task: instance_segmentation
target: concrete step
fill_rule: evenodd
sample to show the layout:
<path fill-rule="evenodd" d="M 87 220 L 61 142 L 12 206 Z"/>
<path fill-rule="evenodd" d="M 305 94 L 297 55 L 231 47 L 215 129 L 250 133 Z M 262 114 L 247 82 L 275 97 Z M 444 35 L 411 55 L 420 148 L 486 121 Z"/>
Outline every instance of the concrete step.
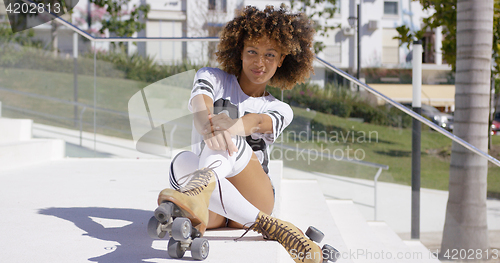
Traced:
<path fill-rule="evenodd" d="M 403 241 L 385 222 L 377 221 L 369 221 L 367 223 L 372 230 L 382 243 L 386 249 L 395 255 L 399 253 L 403 255 L 406 253 L 411 252 L 411 250 Z"/>
<path fill-rule="evenodd" d="M 309 226 L 314 226 L 325 234 L 325 238 L 320 245 L 321 248 L 324 244 L 328 244 L 336 248 L 341 254 L 341 258 L 336 262 L 353 262 L 348 256 L 348 248 L 339 230 L 340 226 L 336 225 L 334 220 L 328 209 L 328 205 L 318 184 L 315 180 L 290 180 L 282 179 L 282 193 L 281 216 L 279 218 L 292 223 L 300 229 L 305 232 Z M 291 262 L 291 259 L 285 249 L 280 249 L 280 262 Z"/>
<path fill-rule="evenodd" d="M 5 170 L 18 168 L 29 165 L 42 163 L 48 161 L 64 158 L 65 148 L 65 144 L 63 140 L 51 139 L 29 139 L 31 140 L 5 143 L 0 143 L 0 171 Z"/>
<path fill-rule="evenodd" d="M 381 241 L 376 235 L 372 228 L 370 228 L 359 211 L 351 200 L 327 200 L 327 203 L 332 215 L 349 250 L 349 257 L 352 258 L 353 262 L 386 262 L 382 256 L 385 252 L 386 248 Z"/>
<path fill-rule="evenodd" d="M 410 249 L 412 253 L 412 257 L 417 259 L 421 259 L 417 262 L 430 263 L 437 263 L 441 262 L 437 259 L 437 256 L 432 254 L 432 251 L 428 250 L 419 240 L 406 240 L 404 241 L 403 241 Z"/>
<path fill-rule="evenodd" d="M 33 121 L 29 119 L 19 119 L 1 118 L 0 116 L 0 144 L 5 143 L 23 141 L 30 140 L 32 137 L 32 131 Z"/>

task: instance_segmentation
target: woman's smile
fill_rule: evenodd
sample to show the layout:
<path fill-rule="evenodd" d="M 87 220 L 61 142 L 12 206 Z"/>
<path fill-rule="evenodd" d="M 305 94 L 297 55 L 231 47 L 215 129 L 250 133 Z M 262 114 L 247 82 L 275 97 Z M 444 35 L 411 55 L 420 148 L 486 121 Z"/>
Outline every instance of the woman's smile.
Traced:
<path fill-rule="evenodd" d="M 261 96 L 263 93 L 266 85 L 274 75 L 278 67 L 280 67 L 284 59 L 284 55 L 282 55 L 281 50 L 276 41 L 270 39 L 266 36 L 264 36 L 259 39 L 253 41 L 245 40 L 241 57 L 242 65 L 242 70 L 239 77 L 239 83 L 243 91 L 250 96 Z"/>

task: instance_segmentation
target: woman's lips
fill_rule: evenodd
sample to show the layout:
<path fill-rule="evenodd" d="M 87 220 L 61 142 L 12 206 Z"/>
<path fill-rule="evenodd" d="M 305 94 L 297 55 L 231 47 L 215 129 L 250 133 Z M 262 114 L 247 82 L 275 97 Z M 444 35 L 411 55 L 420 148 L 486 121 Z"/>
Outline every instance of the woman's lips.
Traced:
<path fill-rule="evenodd" d="M 264 71 L 260 70 L 250 70 L 256 75 L 261 75 L 265 73 Z"/>

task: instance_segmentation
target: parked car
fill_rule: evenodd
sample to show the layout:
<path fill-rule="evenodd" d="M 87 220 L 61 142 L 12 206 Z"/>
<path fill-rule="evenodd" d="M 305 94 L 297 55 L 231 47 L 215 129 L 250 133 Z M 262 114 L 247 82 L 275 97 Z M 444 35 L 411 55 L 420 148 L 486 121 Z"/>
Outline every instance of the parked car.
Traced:
<path fill-rule="evenodd" d="M 424 104 L 422 104 L 422 115 L 429 118 L 431 121 L 445 129 L 450 131 L 453 130 L 453 124 L 454 118 L 452 115 L 445 113 L 439 111 L 439 110 L 432 106 Z"/>
<path fill-rule="evenodd" d="M 421 107 L 422 112 L 422 116 L 423 116 L 429 119 L 436 124 L 445 129 L 449 131 L 453 131 L 453 122 L 454 118 L 452 115 L 445 113 L 439 111 L 439 110 L 432 106 L 424 104 L 422 104 Z M 401 104 L 411 109 L 412 108 L 411 103 L 403 103 Z"/>
<path fill-rule="evenodd" d="M 500 135 L 500 112 L 497 112 L 494 117 L 492 122 L 491 131 L 493 135 Z"/>

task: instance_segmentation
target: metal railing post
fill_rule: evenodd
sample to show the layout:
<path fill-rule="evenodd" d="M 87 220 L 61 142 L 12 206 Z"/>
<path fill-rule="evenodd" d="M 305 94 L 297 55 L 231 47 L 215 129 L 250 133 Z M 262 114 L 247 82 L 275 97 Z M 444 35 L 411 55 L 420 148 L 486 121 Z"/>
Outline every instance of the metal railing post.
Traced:
<path fill-rule="evenodd" d="M 82 122 L 83 114 L 87 107 L 85 106 L 84 106 L 80 113 L 79 118 L 80 132 L 79 130 L 80 134 L 80 146 L 82 146 Z"/>
<path fill-rule="evenodd" d="M 380 167 L 377 172 L 374 178 L 374 221 L 378 220 L 377 219 L 377 207 L 378 209 L 377 200 L 377 186 L 378 178 L 380 177 L 382 170 L 382 168 Z"/>
<path fill-rule="evenodd" d="M 420 196 L 421 174 L 421 128 L 422 130 L 421 122 L 414 118 L 413 117 L 412 132 L 412 141 L 411 184 L 412 189 L 411 202 L 411 239 L 419 239 L 420 235 Z M 421 115 L 421 97 L 422 75 L 422 42 L 419 40 L 413 42 L 413 59 L 412 63 L 413 69 L 412 68 L 413 96 L 412 107 L 416 114 Z"/>
<path fill-rule="evenodd" d="M 177 124 L 175 124 L 170 133 L 170 149 L 171 159 L 173 156 L 173 145 L 174 137 L 174 133 L 177 128 Z"/>

